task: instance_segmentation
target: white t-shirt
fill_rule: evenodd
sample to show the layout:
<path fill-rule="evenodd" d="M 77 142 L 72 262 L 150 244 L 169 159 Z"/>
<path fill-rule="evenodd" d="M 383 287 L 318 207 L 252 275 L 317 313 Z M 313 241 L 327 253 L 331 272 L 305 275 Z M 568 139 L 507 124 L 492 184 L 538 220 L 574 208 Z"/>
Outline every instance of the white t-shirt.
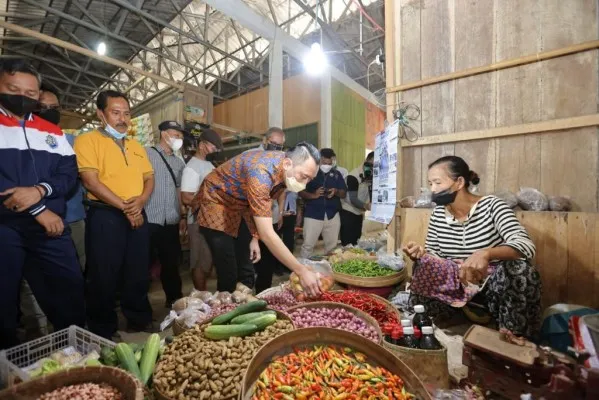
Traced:
<path fill-rule="evenodd" d="M 204 179 L 214 168 L 213 164 L 205 160 L 202 160 L 194 156 L 189 161 L 183 171 L 182 176 L 181 186 L 180 190 L 183 192 L 187 192 L 196 194 L 199 190 L 200 186 Z M 190 210 L 187 221 L 189 224 L 195 223 L 195 219 Z"/>

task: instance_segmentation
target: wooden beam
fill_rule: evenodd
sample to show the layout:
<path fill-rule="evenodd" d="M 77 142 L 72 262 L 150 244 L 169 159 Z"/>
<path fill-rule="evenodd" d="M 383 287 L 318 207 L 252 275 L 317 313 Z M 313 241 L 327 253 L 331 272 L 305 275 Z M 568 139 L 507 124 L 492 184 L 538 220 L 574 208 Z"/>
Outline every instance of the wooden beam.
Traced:
<path fill-rule="evenodd" d="M 183 86 L 181 83 L 175 82 L 153 73 L 120 61 L 116 59 L 106 56 L 102 56 L 93 51 L 33 30 L 25 28 L 15 24 L 0 20 L 0 27 L 28 36 L 36 38 L 42 41 L 86 56 L 118 67 L 127 70 L 143 75 L 154 80 L 182 90 Z"/>
<path fill-rule="evenodd" d="M 405 138 L 401 140 L 401 147 L 415 147 L 450 143 L 503 137 L 555 131 L 586 127 L 599 125 L 599 113 L 588 115 L 550 120 L 496 128 L 459 132 L 423 137 L 414 142 L 407 141 Z"/>
<path fill-rule="evenodd" d="M 391 93 L 403 91 L 467 77 L 490 72 L 514 67 L 541 61 L 596 49 L 599 48 L 599 40 L 598 40 L 567 46 L 562 48 L 543 52 L 490 64 L 485 66 L 476 67 L 454 72 L 439 76 L 425 79 L 419 81 L 411 82 L 387 88 L 387 93 Z M 386 52 L 387 56 L 390 54 Z"/>

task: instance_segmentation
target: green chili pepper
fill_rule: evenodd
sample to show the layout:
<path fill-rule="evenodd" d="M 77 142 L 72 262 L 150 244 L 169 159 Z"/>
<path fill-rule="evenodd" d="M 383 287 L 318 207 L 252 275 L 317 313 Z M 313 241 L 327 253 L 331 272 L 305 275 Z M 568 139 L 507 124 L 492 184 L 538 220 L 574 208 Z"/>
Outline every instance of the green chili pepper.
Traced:
<path fill-rule="evenodd" d="M 332 265 L 335 272 L 362 277 L 373 277 L 388 276 L 397 272 L 389 268 L 381 266 L 377 262 L 355 259 Z"/>

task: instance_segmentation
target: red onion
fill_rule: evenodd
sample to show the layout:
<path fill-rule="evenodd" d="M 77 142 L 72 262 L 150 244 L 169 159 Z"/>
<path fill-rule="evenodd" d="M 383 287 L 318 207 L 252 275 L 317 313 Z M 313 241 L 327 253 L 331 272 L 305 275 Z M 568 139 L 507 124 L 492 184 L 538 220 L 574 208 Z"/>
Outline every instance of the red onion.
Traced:
<path fill-rule="evenodd" d="M 280 311 L 284 311 L 293 306 L 300 304 L 295 298 L 293 294 L 290 290 L 287 289 L 275 292 L 262 297 L 260 298 L 268 303 L 270 309 L 272 309 Z"/>
<path fill-rule="evenodd" d="M 378 333 L 375 328 L 359 317 L 344 309 L 318 308 L 307 308 L 303 307 L 297 309 L 289 314 L 297 328 L 316 327 L 325 327 L 348 330 L 365 337 L 377 343 L 379 339 Z"/>

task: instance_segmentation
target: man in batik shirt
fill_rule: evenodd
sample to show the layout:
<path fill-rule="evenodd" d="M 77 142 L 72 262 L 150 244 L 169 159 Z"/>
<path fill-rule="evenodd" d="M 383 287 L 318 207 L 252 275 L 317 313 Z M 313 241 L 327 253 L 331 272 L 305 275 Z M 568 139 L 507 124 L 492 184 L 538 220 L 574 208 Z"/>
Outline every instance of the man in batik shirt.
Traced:
<path fill-rule="evenodd" d="M 307 183 L 317 174 L 320 156 L 318 150 L 310 144 L 303 141 L 285 153 L 277 151 L 255 151 L 242 153 L 212 171 L 204 180 L 192 204 L 192 208 L 198 211 L 198 222 L 211 250 L 217 274 L 217 291 L 233 292 L 238 281 L 251 287 L 254 281 L 253 263 L 257 262 L 260 258 L 258 239 L 262 240 L 275 257 L 298 275 L 303 286 L 309 296 L 317 296 L 320 290 L 317 276 L 297 261 L 273 229 L 271 207 L 272 199 L 276 198 L 285 190 L 296 192 L 303 190 Z"/>

